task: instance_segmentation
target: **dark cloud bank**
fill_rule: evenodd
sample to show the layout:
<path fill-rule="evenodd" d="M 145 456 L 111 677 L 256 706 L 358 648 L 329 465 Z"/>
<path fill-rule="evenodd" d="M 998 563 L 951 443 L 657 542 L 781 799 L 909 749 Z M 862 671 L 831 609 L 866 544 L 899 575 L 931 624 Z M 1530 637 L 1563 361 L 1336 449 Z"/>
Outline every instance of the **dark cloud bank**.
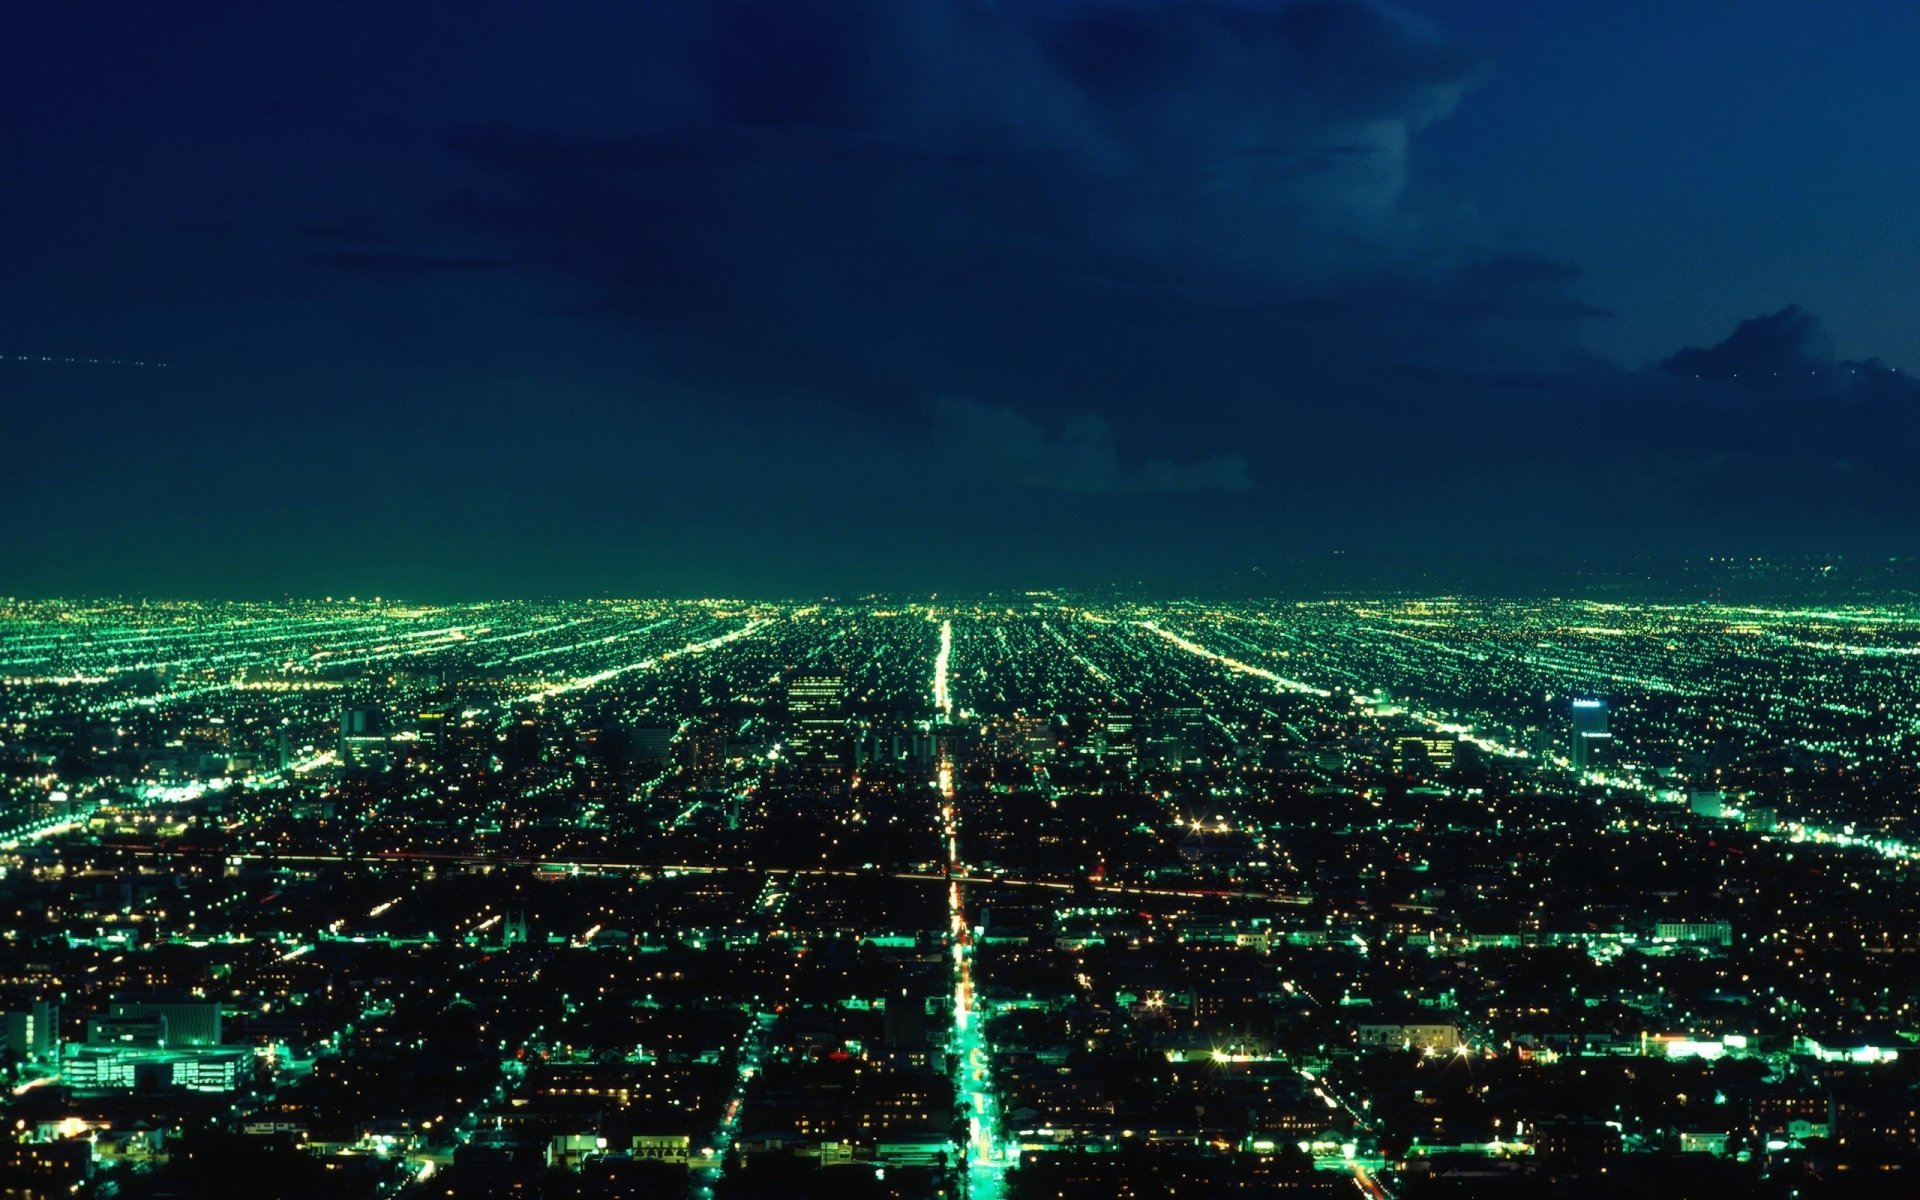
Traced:
<path fill-rule="evenodd" d="M 1580 327 L 1607 316 L 1582 298 L 1579 267 L 1528 256 L 1418 184 L 1420 132 L 1454 115 L 1491 66 L 1416 16 L 1371 3 L 821 2 L 714 1 L 583 11 L 527 31 L 502 11 L 461 9 L 467 32 L 520 65 L 497 85 L 441 62 L 409 89 L 380 58 L 359 63 L 387 89 L 366 99 L 301 82 L 279 107 L 378 130 L 405 156 L 432 164 L 394 184 L 321 185 L 244 212 L 247 228 L 278 230 L 277 255 L 310 303 L 346 310 L 407 279 L 419 350 L 385 349 L 411 379 L 465 322 L 561 333 L 565 354 L 503 335 L 442 372 L 475 372 L 457 391 L 497 396 L 504 378 L 527 389 L 444 436 L 452 454 L 552 474 L 564 523 L 592 525 L 587 543 L 632 545 L 651 567 L 608 569 L 611 586 L 915 584 L 1054 572 L 1082 580 L 1202 572 L 1343 547 L 1461 554 L 1915 550 L 1915 385 L 1878 363 L 1835 361 L 1812 316 L 1793 308 L 1743 321 L 1724 342 L 1644 368 L 1607 362 L 1582 349 Z M 476 433 L 542 392 L 594 397 L 518 427 L 523 446 L 503 451 Z M 711 569 L 771 523 L 787 549 L 760 553 L 764 572 Z M 220 18 L 196 35 L 247 61 L 260 32 Z M 745 472 L 763 500 L 670 501 Z M 540 537 L 537 516 L 484 503 L 510 546 Z M 401 46 L 432 44 L 433 21 L 378 10 Z M 419 488 L 489 490 L 489 474 L 430 467 Z M 593 579 L 582 550 L 551 556 L 560 588 Z M 373 483 L 372 505 L 411 503 L 410 485 Z M 664 431 L 675 454 L 611 453 Z M 560 99 L 513 99 L 546 80 Z M 945 564 L 902 566 L 907 546 Z"/>

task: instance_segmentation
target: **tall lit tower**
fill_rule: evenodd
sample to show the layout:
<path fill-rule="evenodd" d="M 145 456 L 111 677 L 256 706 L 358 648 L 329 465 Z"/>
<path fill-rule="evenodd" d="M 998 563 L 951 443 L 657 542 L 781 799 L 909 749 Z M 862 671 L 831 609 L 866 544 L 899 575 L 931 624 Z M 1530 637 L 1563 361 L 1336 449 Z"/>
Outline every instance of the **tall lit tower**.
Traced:
<path fill-rule="evenodd" d="M 837 674 L 811 674 L 796 677 L 787 688 L 790 758 L 800 765 L 828 769 L 844 769 L 848 759 L 845 679 Z"/>
<path fill-rule="evenodd" d="M 1613 738 L 1608 726 L 1608 708 L 1606 700 L 1598 698 L 1575 698 L 1571 703 L 1573 726 L 1570 756 L 1573 767 L 1578 772 L 1584 772 L 1607 761 Z"/>

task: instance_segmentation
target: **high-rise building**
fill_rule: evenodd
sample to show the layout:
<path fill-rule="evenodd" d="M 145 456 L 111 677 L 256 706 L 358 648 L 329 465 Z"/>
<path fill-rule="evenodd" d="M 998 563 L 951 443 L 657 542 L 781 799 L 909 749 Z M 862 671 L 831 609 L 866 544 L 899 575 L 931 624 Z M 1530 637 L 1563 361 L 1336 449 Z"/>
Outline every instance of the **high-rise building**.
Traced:
<path fill-rule="evenodd" d="M 21 1010 L 0 1014 L 0 1046 L 15 1053 L 22 1062 L 33 1063 L 58 1059 L 60 1052 L 60 1010 L 58 1006 L 44 1001 L 34 1003 Z"/>
<path fill-rule="evenodd" d="M 453 715 L 451 710 L 454 702 L 451 697 L 434 697 L 421 704 L 415 716 L 417 735 L 421 744 L 434 754 L 447 750 L 448 728 Z"/>
<path fill-rule="evenodd" d="M 673 743 L 678 733 L 677 727 L 668 725 L 635 726 L 630 732 L 631 756 L 635 763 L 650 767 L 663 767 L 672 761 Z"/>
<path fill-rule="evenodd" d="M 788 758 L 797 764 L 822 769 L 840 769 L 846 766 L 848 755 L 844 677 L 836 674 L 810 674 L 796 677 L 789 685 L 787 692 L 788 724 Z"/>
<path fill-rule="evenodd" d="M 1096 720 L 1094 732 L 1097 753 L 1104 757 L 1131 760 L 1137 756 L 1137 744 L 1133 712 L 1126 709 L 1113 709 L 1100 714 Z"/>
<path fill-rule="evenodd" d="M 220 1003 L 172 996 L 113 999 L 107 1021 L 134 1022 L 153 1020 L 161 1021 L 162 1043 L 169 1048 L 215 1046 L 222 1041 L 222 1016 Z"/>
<path fill-rule="evenodd" d="M 1581 772 L 1596 768 L 1609 760 L 1613 737 L 1608 728 L 1608 709 L 1606 700 L 1598 698 L 1575 698 L 1571 703 L 1573 726 L 1570 757 L 1574 770 Z"/>
<path fill-rule="evenodd" d="M 1416 734 L 1399 738 L 1395 750 L 1395 766 L 1397 771 L 1404 773 L 1416 772 L 1425 769 L 1444 772 L 1454 766 L 1457 739 L 1451 736 L 1434 734 Z"/>
<path fill-rule="evenodd" d="M 696 786 L 702 788 L 714 788 L 724 780 L 728 753 L 728 738 L 725 728 L 704 724 L 694 729 L 681 743 L 681 759 L 691 772 Z"/>
<path fill-rule="evenodd" d="M 342 707 L 339 719 L 339 735 L 343 749 L 349 740 L 380 736 L 380 722 L 377 710 L 367 707 Z"/>
<path fill-rule="evenodd" d="M 1164 770 L 1198 770 L 1206 765 L 1209 746 L 1209 727 L 1204 711 L 1193 706 L 1175 706 L 1162 711 L 1150 721 L 1141 759 L 1153 768 Z"/>
<path fill-rule="evenodd" d="M 384 715 L 374 707 L 350 707 L 341 708 L 339 722 L 338 756 L 341 767 L 361 767 L 382 768 L 386 765 L 390 746 Z"/>
<path fill-rule="evenodd" d="M 859 769 L 909 770 L 929 764 L 933 760 L 932 736 L 924 730 L 907 727 L 898 727 L 891 730 L 867 729 L 858 734 L 854 742 L 854 763 Z"/>

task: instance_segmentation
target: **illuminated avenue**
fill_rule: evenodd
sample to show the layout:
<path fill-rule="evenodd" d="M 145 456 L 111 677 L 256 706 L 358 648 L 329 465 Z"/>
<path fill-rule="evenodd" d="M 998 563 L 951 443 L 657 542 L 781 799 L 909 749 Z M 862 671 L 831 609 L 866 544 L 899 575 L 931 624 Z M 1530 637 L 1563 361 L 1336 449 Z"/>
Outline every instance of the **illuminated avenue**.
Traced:
<path fill-rule="evenodd" d="M 0 601 L 0 897 L 7 905 L 0 998 L 8 1195 L 189 1196 L 218 1170 L 269 1171 L 284 1196 L 1010 1196 L 1821 1194 L 1910 1193 L 1920 1141 L 1920 922 L 1909 879 L 1920 851 L 1920 608 L 1452 599 L 1133 603 L 1030 592 L 975 601 L 606 601 L 425 606 L 366 599 L 267 604 Z"/>

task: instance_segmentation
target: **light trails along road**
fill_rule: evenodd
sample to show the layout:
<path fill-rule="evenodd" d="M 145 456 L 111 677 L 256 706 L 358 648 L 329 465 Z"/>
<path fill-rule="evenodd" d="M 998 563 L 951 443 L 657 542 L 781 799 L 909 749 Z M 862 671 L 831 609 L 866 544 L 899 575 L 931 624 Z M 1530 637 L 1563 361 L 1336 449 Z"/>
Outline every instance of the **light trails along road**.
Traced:
<path fill-rule="evenodd" d="M 949 668 L 952 650 L 952 623 L 950 619 L 942 621 L 940 647 L 936 657 L 933 684 L 933 692 L 935 708 L 943 722 L 950 722 L 952 714 L 952 706 L 948 683 Z"/>
<path fill-rule="evenodd" d="M 1217 662 L 1232 670 L 1264 679 L 1285 690 L 1327 699 L 1332 695 L 1331 691 L 1299 681 L 1283 677 L 1272 671 L 1226 656 L 1163 628 L 1153 621 L 1140 621 L 1137 626 L 1159 636 L 1191 654 Z"/>
<path fill-rule="evenodd" d="M 1209 899 L 1289 906 L 1311 905 L 1309 898 L 1287 894 L 1209 889 L 1178 889 L 1089 882 L 1076 879 L 1027 878 L 997 874 L 969 874 L 962 866 L 953 870 L 902 870 L 877 872 L 867 869 L 783 866 L 764 864 L 710 864 L 652 861 L 600 860 L 498 854 L 422 851 L 375 851 L 327 853 L 301 853 L 258 850 L 240 851 L 221 848 L 170 847 L 163 849 L 143 844 L 118 847 L 142 857 L 161 856 L 169 859 L 214 856 L 235 861 L 356 865 L 402 865 L 411 862 L 480 866 L 545 868 L 577 873 L 696 874 L 739 874 L 892 879 L 918 883 L 1041 889 L 1064 892 L 1083 891 L 1101 895 L 1189 900 Z M 64 827 L 35 836 L 50 836 Z"/>
<path fill-rule="evenodd" d="M 973 936 L 967 919 L 963 883 L 969 880 L 960 856 L 958 809 L 954 801 L 953 769 L 943 753 L 936 781 L 942 838 L 945 849 L 949 916 L 948 938 L 954 965 L 953 1022 L 948 1041 L 948 1052 L 957 1096 L 966 1115 L 964 1193 L 970 1200 L 997 1200 L 1006 1193 L 1005 1172 L 1015 1162 L 1018 1150 L 1000 1141 L 998 1108 L 991 1077 L 991 1051 L 984 1028 L 990 1013 L 976 1008 L 972 970 Z M 951 702 L 946 689 L 952 642 L 951 620 L 942 624 L 941 649 L 935 664 L 934 691 L 942 725 L 951 721 Z"/>
<path fill-rule="evenodd" d="M 716 649 L 753 634 L 766 626 L 770 621 L 765 618 L 757 618 L 742 627 L 716 637 L 664 652 L 658 655 L 550 686 L 530 694 L 527 698 L 537 703 L 565 694 L 589 689 L 629 673 L 649 669 L 683 655 L 698 654 Z"/>

